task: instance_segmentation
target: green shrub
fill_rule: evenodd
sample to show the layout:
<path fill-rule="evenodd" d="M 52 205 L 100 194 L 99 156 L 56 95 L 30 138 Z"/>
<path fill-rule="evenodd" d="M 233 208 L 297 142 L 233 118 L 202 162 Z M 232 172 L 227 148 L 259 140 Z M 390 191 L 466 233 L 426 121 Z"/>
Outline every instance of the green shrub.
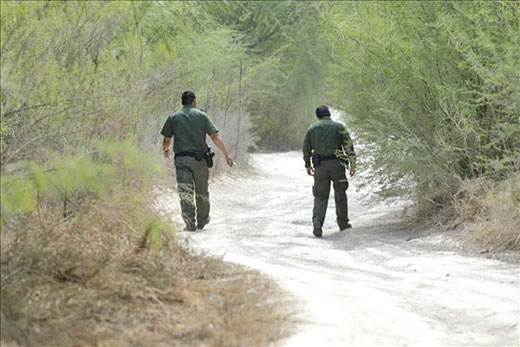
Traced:
<path fill-rule="evenodd" d="M 47 216 L 52 216 L 54 221 L 66 220 L 81 208 L 85 202 L 95 199 L 113 206 L 123 205 L 136 207 L 127 209 L 132 212 L 131 216 L 122 216 L 122 220 L 128 218 L 144 226 L 142 232 L 145 238 L 156 241 L 158 230 L 166 226 L 159 217 L 148 211 L 150 185 L 165 175 L 165 168 L 159 159 L 159 154 L 150 155 L 141 151 L 127 141 L 120 142 L 104 141 L 95 145 L 96 150 L 77 157 L 56 157 L 41 164 L 34 162 L 21 162 L 6 166 L 1 181 L 2 222 L 7 222 L 9 227 L 10 218 L 27 219 L 36 214 L 47 222 Z M 132 222 L 126 222 L 130 226 Z"/>
<path fill-rule="evenodd" d="M 518 22 L 519 4 L 514 2 L 477 3 L 473 2 L 437 2 L 431 3 L 405 2 L 387 3 L 345 3 L 332 6 L 329 36 L 335 47 L 336 54 L 327 83 L 329 99 L 339 108 L 352 114 L 358 137 L 371 146 L 365 163 L 371 166 L 373 174 L 368 178 L 382 183 L 384 192 L 389 195 L 407 194 L 421 204 L 427 201 L 441 207 L 452 202 L 458 181 L 483 177 L 501 181 L 520 169 L 520 35 Z M 423 206 L 421 213 L 438 210 Z"/>

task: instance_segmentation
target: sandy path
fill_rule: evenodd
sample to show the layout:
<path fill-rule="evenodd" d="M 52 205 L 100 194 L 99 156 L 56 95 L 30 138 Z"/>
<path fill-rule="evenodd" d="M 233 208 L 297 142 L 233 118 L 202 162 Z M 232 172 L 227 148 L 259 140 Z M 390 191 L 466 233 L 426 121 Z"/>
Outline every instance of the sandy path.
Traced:
<path fill-rule="evenodd" d="M 402 207 L 369 202 L 369 192 L 349 190 L 350 216 L 354 229 L 338 233 L 335 221 L 334 204 L 331 198 L 323 239 L 313 238 L 310 217 L 312 206 L 311 190 L 312 179 L 305 175 L 299 153 L 253 155 L 253 163 L 259 175 L 246 179 L 222 178 L 211 185 L 212 221 L 204 232 L 184 234 L 194 245 L 212 254 L 223 255 L 225 260 L 242 264 L 255 268 L 273 277 L 297 300 L 296 315 L 299 321 L 294 335 L 279 343 L 286 346 L 351 345 L 385 346 L 394 345 L 459 345 L 474 346 L 478 345 L 519 346 L 519 267 L 488 259 L 467 257 L 448 252 L 432 251 L 441 237 L 414 233 L 391 221 Z M 179 204 L 174 197 L 169 203 Z"/>

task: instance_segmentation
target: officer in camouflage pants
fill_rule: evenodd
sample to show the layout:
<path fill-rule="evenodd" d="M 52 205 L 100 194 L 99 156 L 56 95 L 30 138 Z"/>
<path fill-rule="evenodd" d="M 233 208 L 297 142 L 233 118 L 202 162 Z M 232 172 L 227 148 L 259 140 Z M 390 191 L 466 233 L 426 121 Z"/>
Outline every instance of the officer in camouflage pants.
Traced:
<path fill-rule="evenodd" d="M 215 145 L 223 152 L 229 167 L 233 166 L 233 161 L 219 135 L 218 130 L 211 121 L 206 113 L 196 108 L 196 102 L 195 93 L 186 90 L 181 97 L 183 108 L 168 117 L 161 132 L 164 137 L 163 144 L 163 154 L 167 159 L 170 154 L 170 147 L 172 136 L 174 140 L 173 147 L 175 155 L 175 162 L 177 181 L 183 219 L 186 225 L 185 231 L 201 230 L 210 222 L 210 207 L 208 187 L 209 170 L 206 158 L 208 147 L 206 143 L 206 135 L 210 136 Z"/>
<path fill-rule="evenodd" d="M 333 184 L 336 208 L 337 222 L 340 230 L 351 228 L 348 216 L 348 204 L 346 192 L 348 186 L 348 182 L 345 172 L 345 163 L 350 164 L 350 177 L 354 176 L 356 169 L 356 157 L 350 136 L 343 124 L 333 121 L 330 117 L 330 112 L 327 106 L 321 106 L 316 109 L 316 115 L 319 120 L 310 127 L 306 134 L 303 147 L 303 152 L 306 170 L 309 175 L 314 176 L 314 184 L 313 188 L 314 204 L 312 220 L 313 224 L 313 233 L 317 238 L 322 236 L 322 228 L 325 218 L 329 197 L 331 180 Z M 312 159 L 314 167 L 310 164 Z"/>

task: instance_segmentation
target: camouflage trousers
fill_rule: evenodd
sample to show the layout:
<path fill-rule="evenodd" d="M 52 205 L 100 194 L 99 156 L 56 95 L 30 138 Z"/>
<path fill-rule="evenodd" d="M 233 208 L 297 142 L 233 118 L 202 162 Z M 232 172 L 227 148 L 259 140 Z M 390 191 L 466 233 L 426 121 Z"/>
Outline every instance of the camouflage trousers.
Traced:
<path fill-rule="evenodd" d="M 330 191 L 330 183 L 332 182 L 333 185 L 336 211 L 337 223 L 340 229 L 343 230 L 349 221 L 348 214 L 348 203 L 346 191 L 349 186 L 344 166 L 340 164 L 339 160 L 330 160 L 326 161 L 322 161 L 319 166 L 315 168 L 314 175 L 314 184 L 313 189 L 314 203 L 312 223 L 313 221 L 313 227 L 322 227 L 325 220 Z"/>
<path fill-rule="evenodd" d="M 210 206 L 208 187 L 209 171 L 205 160 L 198 161 L 192 157 L 184 156 L 175 159 L 176 172 L 182 215 L 183 220 L 187 226 L 196 226 L 195 221 L 199 224 L 205 224 L 209 218 Z"/>

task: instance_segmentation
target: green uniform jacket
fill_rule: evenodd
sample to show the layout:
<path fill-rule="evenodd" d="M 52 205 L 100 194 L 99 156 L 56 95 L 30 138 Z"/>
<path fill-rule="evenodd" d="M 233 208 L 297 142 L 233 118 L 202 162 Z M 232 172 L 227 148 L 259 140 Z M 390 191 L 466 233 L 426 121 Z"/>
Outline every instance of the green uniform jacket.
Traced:
<path fill-rule="evenodd" d="M 173 150 L 176 153 L 188 151 L 207 151 L 206 134 L 210 135 L 218 132 L 218 130 L 211 121 L 206 113 L 187 105 L 185 105 L 182 109 L 169 116 L 164 125 L 160 135 L 169 138 L 174 137 Z"/>
<path fill-rule="evenodd" d="M 342 156 L 341 145 L 344 149 L 351 169 L 356 169 L 356 156 L 354 150 L 353 143 L 349 134 L 344 125 L 338 122 L 334 121 L 329 117 L 325 117 L 311 125 L 306 134 L 303 146 L 303 156 L 305 163 L 305 167 L 311 167 L 311 161 L 310 159 L 312 154 L 316 154 L 324 156 L 328 156 L 335 155 L 339 157 Z"/>

